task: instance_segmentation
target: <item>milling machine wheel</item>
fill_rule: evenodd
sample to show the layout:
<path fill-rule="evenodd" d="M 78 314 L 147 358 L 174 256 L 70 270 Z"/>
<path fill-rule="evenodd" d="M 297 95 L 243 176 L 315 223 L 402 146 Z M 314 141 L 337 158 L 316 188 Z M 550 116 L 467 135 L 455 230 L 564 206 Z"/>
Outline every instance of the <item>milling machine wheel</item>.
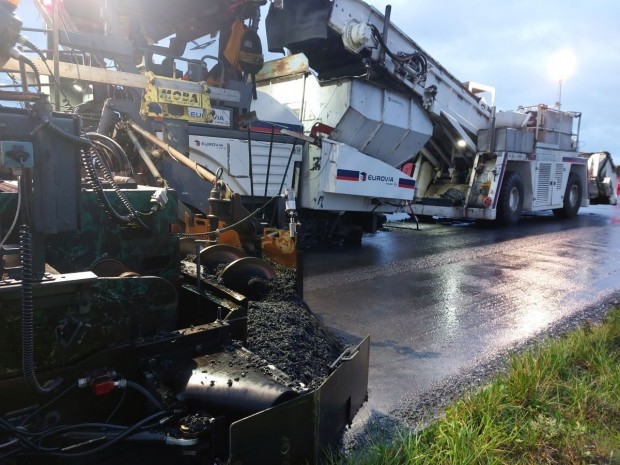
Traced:
<path fill-rule="evenodd" d="M 581 180 L 579 174 L 575 172 L 571 172 L 568 179 L 563 202 L 563 207 L 558 209 L 552 209 L 553 213 L 556 217 L 565 218 L 572 218 L 576 216 L 581 206 L 582 196 L 582 189 Z"/>
<path fill-rule="evenodd" d="M 246 257 L 235 260 L 226 266 L 219 276 L 220 280 L 224 286 L 247 297 L 252 300 L 259 300 L 266 296 L 268 290 L 265 286 L 261 285 L 261 281 L 272 281 L 276 278 L 276 274 L 274 270 L 268 263 L 261 259 L 254 257 Z"/>
<path fill-rule="evenodd" d="M 497 215 L 496 219 L 498 223 L 507 226 L 513 226 L 518 223 L 521 217 L 523 209 L 524 193 L 524 184 L 522 175 L 517 171 L 506 171 L 500 192 L 497 208 Z"/>
<path fill-rule="evenodd" d="M 216 244 L 206 247 L 200 251 L 200 260 L 201 266 L 203 266 L 207 269 L 209 273 L 214 274 L 217 272 L 217 268 L 221 265 L 230 263 L 241 258 L 245 257 L 245 253 L 238 248 L 225 244 Z"/>

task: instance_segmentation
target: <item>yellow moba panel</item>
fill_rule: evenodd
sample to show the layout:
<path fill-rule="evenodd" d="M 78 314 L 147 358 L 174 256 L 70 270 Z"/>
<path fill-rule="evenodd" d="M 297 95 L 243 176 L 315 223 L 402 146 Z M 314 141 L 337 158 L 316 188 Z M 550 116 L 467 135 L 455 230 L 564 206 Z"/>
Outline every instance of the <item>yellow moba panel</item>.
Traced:
<path fill-rule="evenodd" d="M 141 104 L 141 115 L 145 116 L 178 119 L 187 121 L 209 123 L 213 121 L 213 113 L 207 84 L 203 82 L 198 83 L 184 80 L 157 76 L 150 72 L 146 73 L 147 83 Z"/>

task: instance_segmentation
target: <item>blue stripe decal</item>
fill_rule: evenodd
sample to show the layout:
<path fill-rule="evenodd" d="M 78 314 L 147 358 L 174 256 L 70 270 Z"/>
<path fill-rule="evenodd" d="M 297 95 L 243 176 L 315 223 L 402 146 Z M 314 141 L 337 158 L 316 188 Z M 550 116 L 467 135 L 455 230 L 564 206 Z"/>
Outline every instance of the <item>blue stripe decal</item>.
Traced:
<path fill-rule="evenodd" d="M 398 188 L 399 187 L 408 188 L 412 189 L 415 188 L 415 180 L 411 179 L 409 179 L 399 178 Z"/>
<path fill-rule="evenodd" d="M 359 175 L 360 177 L 359 171 L 350 170 L 338 169 L 337 172 L 337 179 L 340 180 L 355 181 L 359 181 Z"/>
<path fill-rule="evenodd" d="M 562 161 L 566 163 L 579 164 L 587 164 L 587 160 L 585 158 L 573 157 L 563 157 Z"/>

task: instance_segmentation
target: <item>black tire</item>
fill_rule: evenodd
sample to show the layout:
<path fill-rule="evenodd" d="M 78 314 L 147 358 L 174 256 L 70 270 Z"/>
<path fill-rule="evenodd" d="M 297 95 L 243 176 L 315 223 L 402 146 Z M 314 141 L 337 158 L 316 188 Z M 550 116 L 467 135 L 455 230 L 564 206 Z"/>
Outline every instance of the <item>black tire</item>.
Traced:
<path fill-rule="evenodd" d="M 568 179 L 564 196 L 563 207 L 558 209 L 553 209 L 553 213 L 556 217 L 565 218 L 571 218 L 576 216 L 581 206 L 583 190 L 582 189 L 581 179 L 578 173 L 571 172 Z"/>
<path fill-rule="evenodd" d="M 417 218 L 419 223 L 430 224 L 435 223 L 435 221 L 432 215 L 416 215 Z"/>
<path fill-rule="evenodd" d="M 515 225 L 520 219 L 523 211 L 524 189 L 523 179 L 520 173 L 515 171 L 507 171 L 503 180 L 498 202 L 496 221 L 500 224 L 507 226 Z"/>
<path fill-rule="evenodd" d="M 363 231 L 359 228 L 353 228 L 343 239 L 343 245 L 350 246 L 360 246 L 362 243 Z"/>

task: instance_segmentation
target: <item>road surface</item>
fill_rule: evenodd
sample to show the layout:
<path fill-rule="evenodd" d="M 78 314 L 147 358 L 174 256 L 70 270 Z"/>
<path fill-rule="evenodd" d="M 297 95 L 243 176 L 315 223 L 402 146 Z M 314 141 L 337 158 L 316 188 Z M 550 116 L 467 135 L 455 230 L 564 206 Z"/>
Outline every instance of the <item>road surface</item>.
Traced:
<path fill-rule="evenodd" d="M 437 385 L 458 376 L 553 327 L 557 323 L 578 313 L 586 307 L 609 297 L 620 288 L 620 207 L 596 206 L 582 209 L 577 218 L 562 220 L 546 215 L 525 217 L 516 228 L 479 227 L 473 224 L 423 224 L 418 232 L 409 224 L 396 224 L 374 235 L 366 235 L 358 248 L 335 247 L 305 252 L 304 297 L 315 313 L 331 328 L 348 341 L 355 342 L 368 333 L 372 336 L 369 382 L 369 400 L 360 414 L 362 419 L 373 414 L 387 414 L 404 401 L 411 402 Z"/>

